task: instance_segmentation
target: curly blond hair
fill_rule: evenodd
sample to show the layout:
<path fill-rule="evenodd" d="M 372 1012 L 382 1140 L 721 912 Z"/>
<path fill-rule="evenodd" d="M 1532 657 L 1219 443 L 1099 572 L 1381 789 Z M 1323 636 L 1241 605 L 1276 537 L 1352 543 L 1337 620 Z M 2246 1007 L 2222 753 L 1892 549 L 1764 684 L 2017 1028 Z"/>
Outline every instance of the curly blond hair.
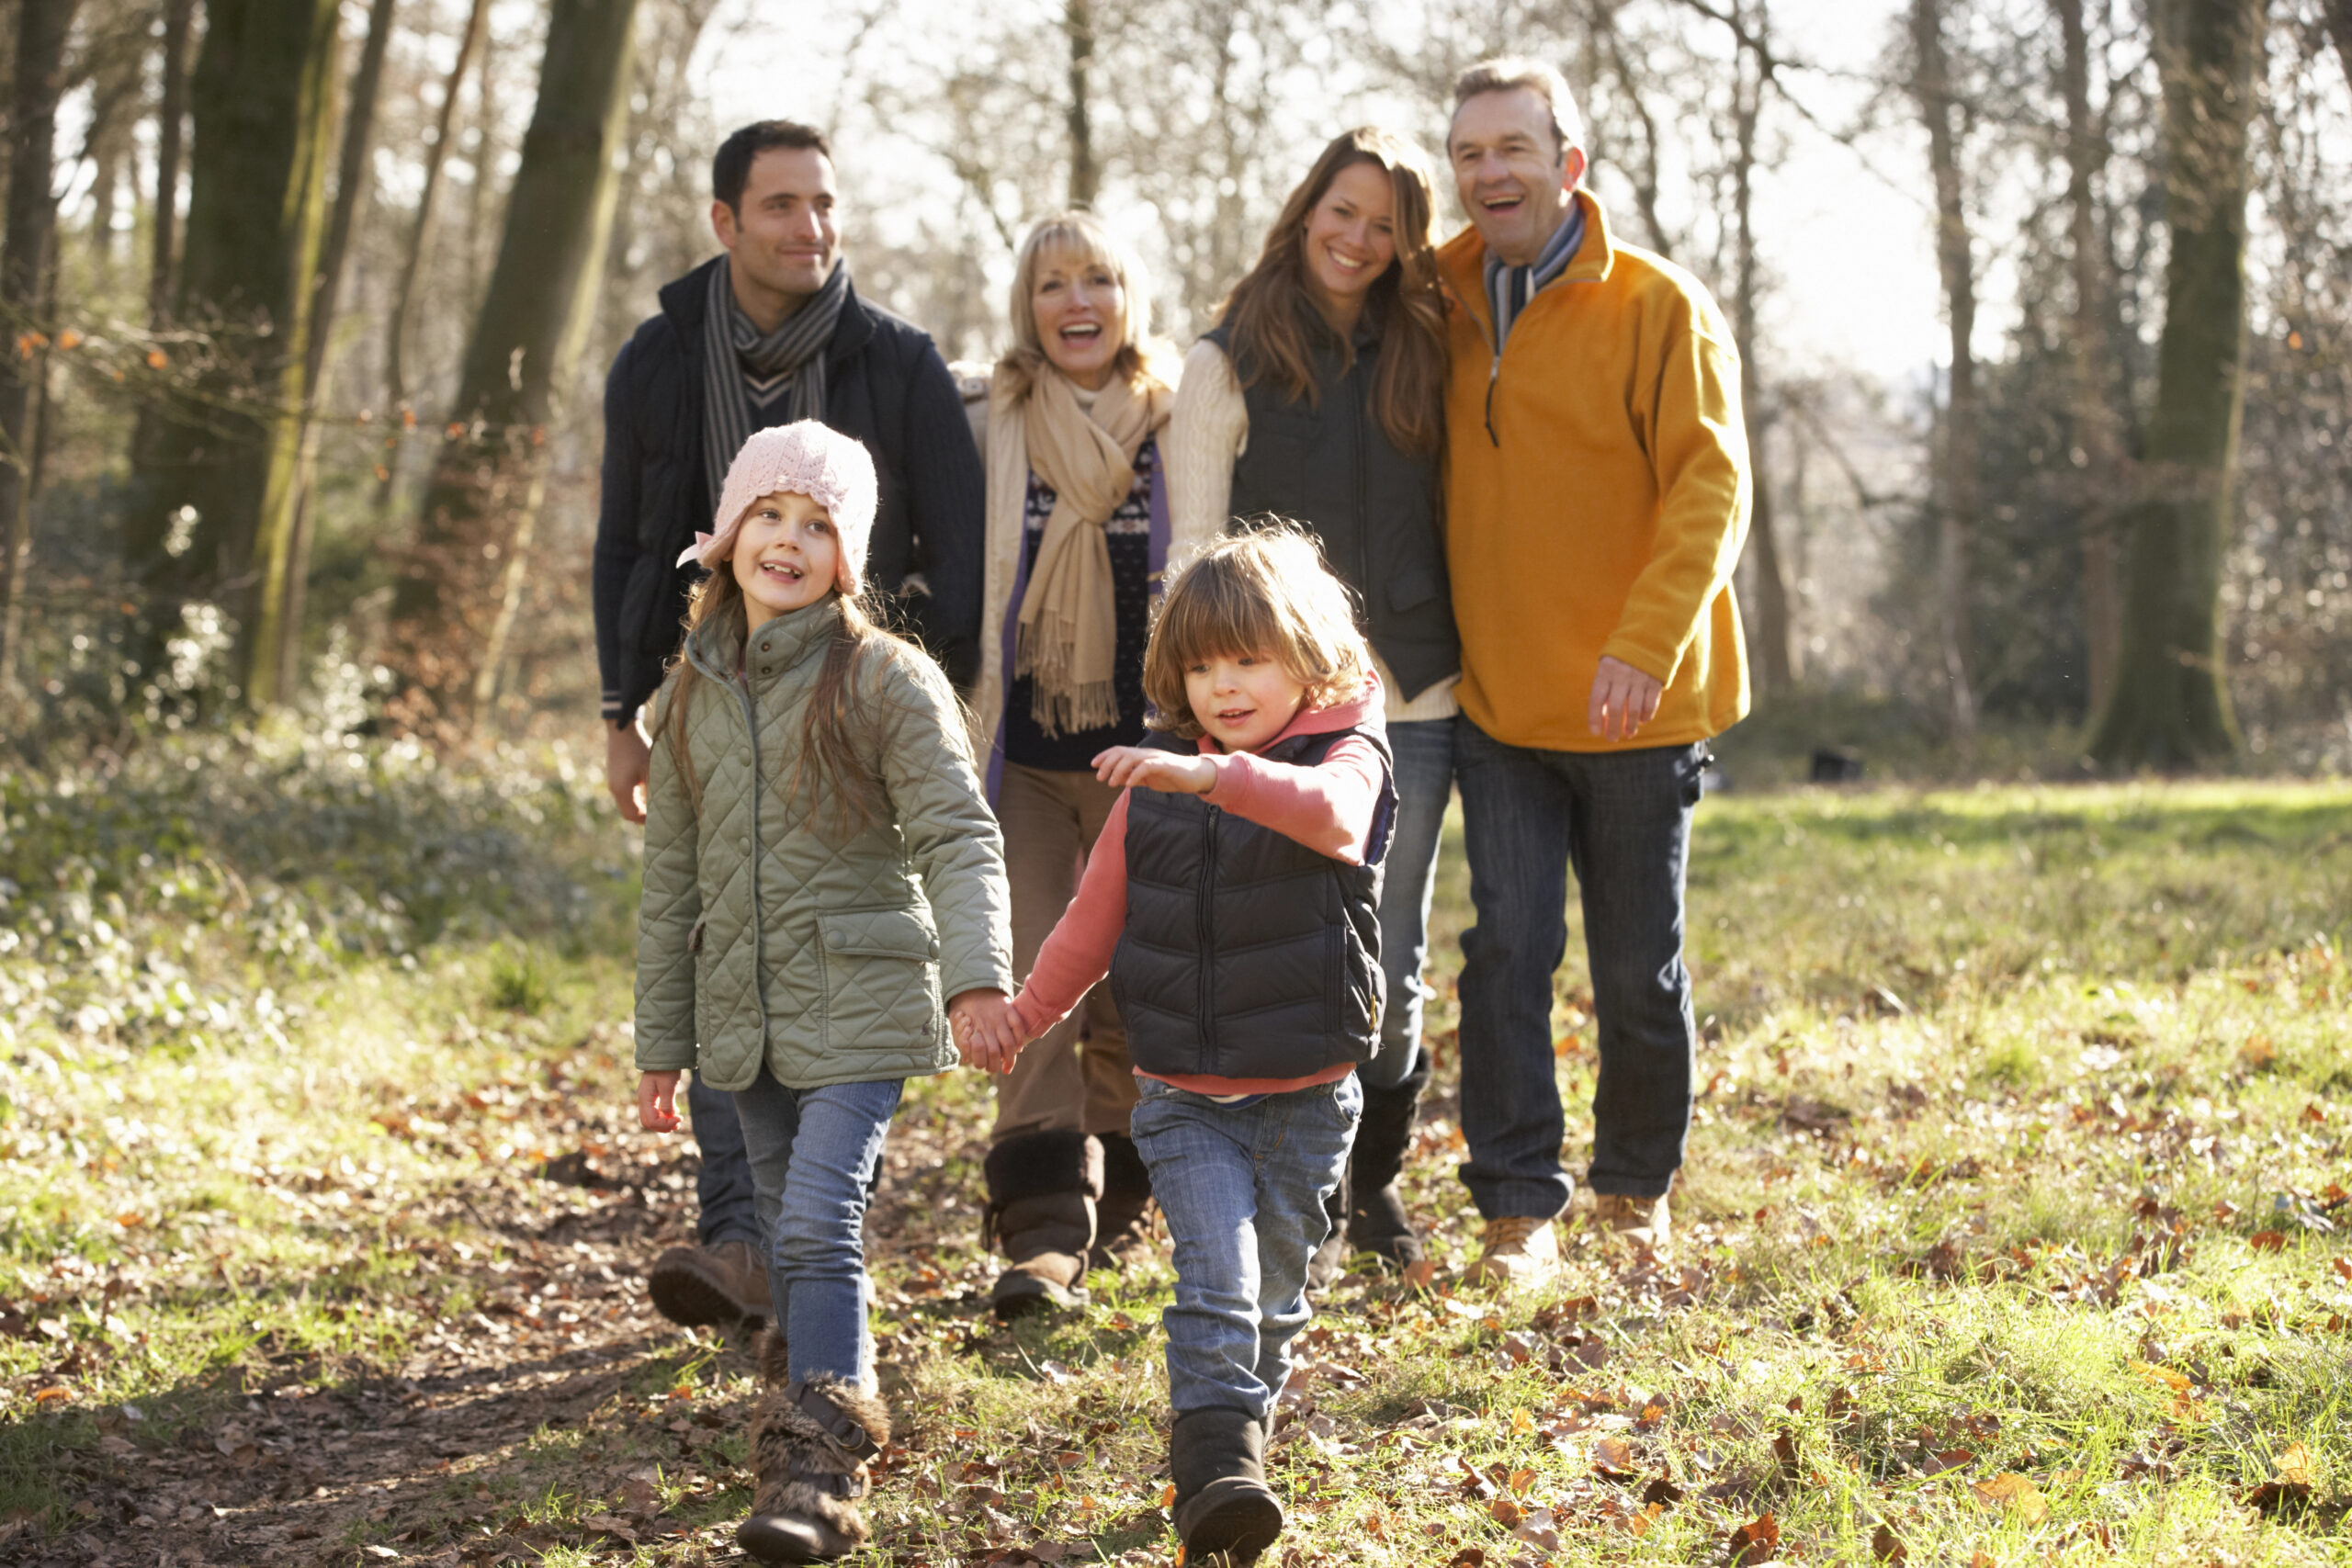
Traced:
<path fill-rule="evenodd" d="M 1168 581 L 1145 655 L 1143 692 L 1155 709 L 1148 726 L 1189 740 L 1205 733 L 1187 698 L 1185 671 L 1193 664 L 1218 655 L 1262 654 L 1273 657 L 1306 688 L 1306 708 L 1330 706 L 1358 695 L 1373 671 L 1372 656 L 1346 587 L 1328 568 L 1316 537 L 1295 522 L 1277 518 L 1216 539 L 1182 564 Z"/>

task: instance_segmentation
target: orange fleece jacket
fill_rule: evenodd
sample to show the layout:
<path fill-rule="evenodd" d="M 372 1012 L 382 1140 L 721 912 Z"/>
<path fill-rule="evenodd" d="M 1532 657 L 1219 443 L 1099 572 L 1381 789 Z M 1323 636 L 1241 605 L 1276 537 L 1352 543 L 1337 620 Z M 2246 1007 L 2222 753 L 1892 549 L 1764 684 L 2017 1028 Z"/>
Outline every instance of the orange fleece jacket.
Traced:
<path fill-rule="evenodd" d="M 1747 713 L 1750 691 L 1731 578 L 1747 530 L 1750 492 L 1736 353 L 1727 322 L 1701 283 L 1658 255 L 1613 243 L 1598 201 L 1579 189 L 1587 231 L 1566 272 L 1527 303 L 1497 359 L 1484 281 L 1485 246 L 1473 228 L 1445 244 L 1439 259 L 1451 295 L 1447 546 L 1464 673 L 1458 693 L 1464 714 L 1493 738 L 1518 747 L 1586 752 L 1688 744 L 1717 735 Z M 1657 716 L 1629 742 L 1611 744 L 1589 733 L 1587 708 L 1600 659 L 1611 656 L 1666 682 Z"/>

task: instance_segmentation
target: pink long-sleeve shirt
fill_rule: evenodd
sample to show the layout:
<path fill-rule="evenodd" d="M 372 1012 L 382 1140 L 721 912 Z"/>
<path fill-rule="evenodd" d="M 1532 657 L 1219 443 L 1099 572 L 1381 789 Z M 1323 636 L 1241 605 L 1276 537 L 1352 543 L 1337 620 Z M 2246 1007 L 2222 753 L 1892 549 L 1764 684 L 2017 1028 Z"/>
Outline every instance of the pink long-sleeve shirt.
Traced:
<path fill-rule="evenodd" d="M 1268 761 L 1254 753 L 1225 753 L 1212 739 L 1202 738 L 1197 750 L 1216 767 L 1217 779 L 1204 799 L 1347 864 L 1363 864 L 1374 829 L 1385 770 L 1378 750 L 1365 739 L 1351 737 L 1335 743 L 1321 761 L 1311 768 Z M 1125 834 L 1128 795 L 1123 792 L 1093 848 L 1076 895 L 1041 949 L 1014 1005 L 1025 1036 L 1032 1039 L 1073 1010 L 1090 988 L 1106 976 L 1127 915 Z M 1268 746 L 1296 735 L 1375 728 L 1382 724 L 1378 682 L 1370 681 L 1354 700 L 1300 713 Z M 1221 1096 L 1278 1092 L 1336 1080 L 1355 1069 L 1343 1063 L 1305 1078 L 1236 1078 L 1200 1075 L 1146 1075 L 1194 1092 Z"/>

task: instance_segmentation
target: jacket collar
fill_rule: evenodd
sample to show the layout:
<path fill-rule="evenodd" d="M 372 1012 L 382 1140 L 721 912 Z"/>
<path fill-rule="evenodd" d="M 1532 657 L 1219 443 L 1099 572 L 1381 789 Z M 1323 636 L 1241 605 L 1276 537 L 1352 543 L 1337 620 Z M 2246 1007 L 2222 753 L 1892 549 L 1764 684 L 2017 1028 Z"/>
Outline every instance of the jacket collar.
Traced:
<path fill-rule="evenodd" d="M 660 288 L 657 298 L 662 311 L 676 325 L 690 354 L 700 355 L 710 284 L 709 276 L 722 258 L 714 257 Z M 824 352 L 829 365 L 837 365 L 863 349 L 876 331 L 874 310 L 859 299 L 853 277 L 848 280 L 847 297 L 832 338 Z"/>
<path fill-rule="evenodd" d="M 1467 227 L 1439 249 L 1438 259 L 1442 275 L 1456 305 L 1468 310 L 1485 336 L 1492 340 L 1491 313 L 1487 302 L 1483 271 L 1487 249 L 1474 224 Z M 1612 271 L 1616 250 L 1604 210 L 1594 194 L 1579 186 L 1571 194 L 1585 216 L 1585 232 L 1575 255 L 1554 283 L 1527 302 L 1532 310 L 1537 300 L 1563 284 L 1604 281 Z"/>
<path fill-rule="evenodd" d="M 707 625 L 687 640 L 685 656 L 702 675 L 731 683 L 740 671 L 756 694 L 825 649 L 842 620 L 842 604 L 837 592 L 820 601 L 770 619 L 747 639 L 739 672 L 722 644 L 720 627 Z"/>

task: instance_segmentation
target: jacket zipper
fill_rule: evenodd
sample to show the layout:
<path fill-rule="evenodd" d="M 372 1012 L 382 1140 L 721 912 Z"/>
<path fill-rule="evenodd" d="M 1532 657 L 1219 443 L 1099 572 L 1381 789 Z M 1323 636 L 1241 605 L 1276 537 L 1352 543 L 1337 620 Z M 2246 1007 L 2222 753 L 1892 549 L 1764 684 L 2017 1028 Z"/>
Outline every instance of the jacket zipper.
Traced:
<path fill-rule="evenodd" d="M 1370 418 L 1364 402 L 1370 393 L 1371 380 L 1359 377 L 1359 395 L 1354 400 L 1354 425 L 1351 453 L 1353 469 L 1356 541 L 1358 546 L 1358 576 L 1368 628 L 1375 616 L 1372 602 L 1374 581 L 1370 570 L 1369 536 L 1372 523 L 1368 514 L 1365 487 L 1365 453 L 1370 434 Z"/>
<path fill-rule="evenodd" d="M 1215 1072 L 1216 1063 L 1216 1043 L 1212 1003 L 1214 945 L 1213 899 L 1215 885 L 1216 820 L 1219 807 L 1207 806 L 1203 819 L 1202 863 L 1196 896 L 1196 921 L 1200 951 L 1197 1007 L 1204 1050 L 1205 1071 Z"/>

